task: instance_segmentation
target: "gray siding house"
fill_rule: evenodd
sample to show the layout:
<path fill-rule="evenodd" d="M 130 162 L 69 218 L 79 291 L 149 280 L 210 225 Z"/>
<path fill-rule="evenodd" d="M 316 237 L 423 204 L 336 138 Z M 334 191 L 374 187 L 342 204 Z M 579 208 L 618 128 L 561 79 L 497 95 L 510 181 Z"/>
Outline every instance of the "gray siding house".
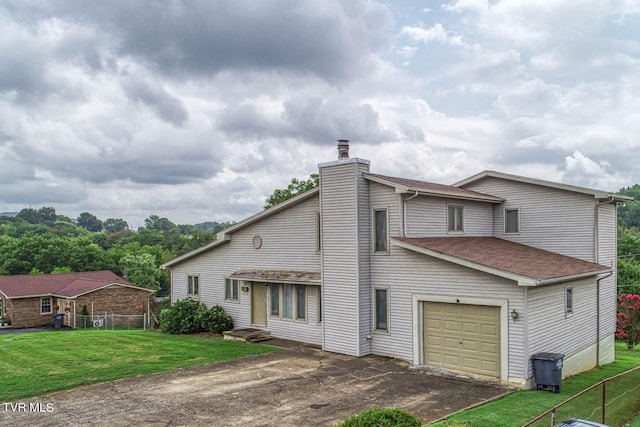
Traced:
<path fill-rule="evenodd" d="M 565 354 L 563 375 L 570 375 L 613 360 L 616 304 L 616 203 L 629 198 L 601 191 L 490 171 L 486 171 L 450 186 L 370 173 L 370 161 L 348 157 L 348 141 L 339 142 L 339 159 L 319 165 L 320 186 L 235 224 L 218 235 L 217 240 L 162 265 L 171 270 L 172 301 L 193 298 L 210 306 L 218 303 L 234 318 L 235 327 L 265 329 L 273 336 L 321 345 L 324 350 L 356 356 L 375 354 L 407 360 L 416 365 L 426 365 L 500 379 L 529 388 L 533 386 L 532 354 L 545 351 Z"/>

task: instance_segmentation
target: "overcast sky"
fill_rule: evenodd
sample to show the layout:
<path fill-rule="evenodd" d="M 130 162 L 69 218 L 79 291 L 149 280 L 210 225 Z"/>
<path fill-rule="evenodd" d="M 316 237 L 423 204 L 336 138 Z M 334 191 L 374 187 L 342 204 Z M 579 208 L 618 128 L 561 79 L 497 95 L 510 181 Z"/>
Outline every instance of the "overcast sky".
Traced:
<path fill-rule="evenodd" d="M 103 218 L 124 218 L 134 230 L 152 213 L 179 223 L 236 221 L 261 210 L 265 199 L 277 188 L 286 187 L 292 177 L 304 178 L 317 171 L 317 164 L 336 159 L 336 139 L 351 139 L 351 156 L 369 159 L 375 173 L 449 184 L 486 169 L 490 169 L 607 190 L 640 183 L 640 0 L 469 0 L 437 1 L 399 0 L 318 0 L 86 1 L 3 0 L 0 4 L 0 212 L 48 206 L 75 219 L 84 210 Z"/>

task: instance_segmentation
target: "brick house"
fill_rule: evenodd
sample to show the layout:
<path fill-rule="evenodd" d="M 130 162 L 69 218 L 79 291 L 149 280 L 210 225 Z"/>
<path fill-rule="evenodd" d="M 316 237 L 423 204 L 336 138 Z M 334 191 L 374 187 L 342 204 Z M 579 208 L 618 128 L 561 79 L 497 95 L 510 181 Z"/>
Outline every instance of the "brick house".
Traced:
<path fill-rule="evenodd" d="M 0 317 L 8 318 L 14 328 L 34 327 L 52 324 L 52 317 L 57 314 L 65 314 L 64 325 L 74 328 L 79 324 L 78 318 L 85 304 L 89 312 L 102 315 L 106 312 L 122 315 L 139 315 L 146 314 L 149 319 L 150 299 L 154 291 L 134 286 L 111 271 L 98 271 L 65 274 L 0 276 Z"/>

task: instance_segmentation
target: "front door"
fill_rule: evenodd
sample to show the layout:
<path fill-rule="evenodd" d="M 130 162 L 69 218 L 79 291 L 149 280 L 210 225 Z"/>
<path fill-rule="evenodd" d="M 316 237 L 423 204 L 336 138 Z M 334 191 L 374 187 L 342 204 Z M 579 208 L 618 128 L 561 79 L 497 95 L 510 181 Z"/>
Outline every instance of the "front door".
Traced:
<path fill-rule="evenodd" d="M 251 296 L 252 300 L 252 323 L 257 325 L 266 326 L 267 314 L 267 303 L 266 299 L 267 293 L 267 287 L 265 283 L 258 282 L 254 282 L 252 286 L 252 292 Z"/>

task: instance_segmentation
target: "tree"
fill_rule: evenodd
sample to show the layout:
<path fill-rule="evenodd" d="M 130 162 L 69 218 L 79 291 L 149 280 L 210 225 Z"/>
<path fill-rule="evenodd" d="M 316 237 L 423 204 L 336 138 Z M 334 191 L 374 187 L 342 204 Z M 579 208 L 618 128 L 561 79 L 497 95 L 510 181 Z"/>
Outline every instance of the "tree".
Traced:
<path fill-rule="evenodd" d="M 78 225 L 92 232 L 97 232 L 102 231 L 103 225 L 101 220 L 100 220 L 94 215 L 88 212 L 84 212 L 80 214 L 77 220 Z"/>
<path fill-rule="evenodd" d="M 628 349 L 633 349 L 636 344 L 640 342 L 640 295 L 636 294 L 621 294 L 618 298 L 618 310 L 616 322 L 616 338 L 622 340 L 626 341 Z"/>
<path fill-rule="evenodd" d="M 120 218 L 107 218 L 103 223 L 103 227 L 106 232 L 110 234 L 120 232 L 129 229 L 128 223 L 124 220 Z"/>
<path fill-rule="evenodd" d="M 628 258 L 619 258 L 617 265 L 617 278 L 618 294 L 627 293 L 640 294 L 640 262 L 638 259 Z"/>
<path fill-rule="evenodd" d="M 132 284 L 139 287 L 156 290 L 160 289 L 160 283 L 159 281 L 161 273 L 157 266 L 155 256 L 147 253 L 143 253 L 136 255 L 125 255 L 120 261 L 120 265 L 124 274 L 124 278 Z"/>
<path fill-rule="evenodd" d="M 163 232 L 171 231 L 177 229 L 177 226 L 172 222 L 163 216 L 162 218 L 157 215 L 150 215 L 145 221 L 145 228 L 148 230 L 155 230 Z"/>
<path fill-rule="evenodd" d="M 267 209 L 285 201 L 297 195 L 301 194 L 318 186 L 319 184 L 319 174 L 311 174 L 308 180 L 299 180 L 296 178 L 292 178 L 291 182 L 286 189 L 276 189 L 272 195 L 268 197 L 263 208 Z"/>

